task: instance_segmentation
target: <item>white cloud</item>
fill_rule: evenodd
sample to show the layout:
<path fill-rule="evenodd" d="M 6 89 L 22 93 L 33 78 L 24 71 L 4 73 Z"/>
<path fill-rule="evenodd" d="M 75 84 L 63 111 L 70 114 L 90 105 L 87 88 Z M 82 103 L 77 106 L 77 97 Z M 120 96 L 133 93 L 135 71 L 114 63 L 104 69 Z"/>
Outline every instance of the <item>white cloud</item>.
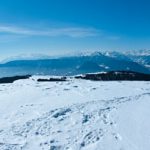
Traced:
<path fill-rule="evenodd" d="M 48 28 L 44 30 L 42 29 L 32 29 L 20 27 L 10 26 L 4 26 L 0 25 L 0 33 L 15 34 L 21 35 L 34 36 L 50 36 L 48 37 L 60 36 L 77 37 L 86 37 L 97 36 L 101 34 L 100 32 L 102 31 L 92 28 L 87 28 L 75 27 L 71 27 L 55 28 Z"/>

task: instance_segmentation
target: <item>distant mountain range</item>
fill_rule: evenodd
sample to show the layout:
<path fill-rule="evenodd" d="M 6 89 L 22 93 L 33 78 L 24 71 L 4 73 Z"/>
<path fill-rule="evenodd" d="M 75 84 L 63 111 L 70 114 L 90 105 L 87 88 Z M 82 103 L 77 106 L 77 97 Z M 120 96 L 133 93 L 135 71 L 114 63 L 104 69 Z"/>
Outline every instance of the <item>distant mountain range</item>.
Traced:
<path fill-rule="evenodd" d="M 140 50 L 136 51 L 129 51 L 121 53 L 117 52 L 104 52 L 104 56 L 105 55 L 115 58 L 122 60 L 132 61 L 137 63 L 141 65 L 144 65 L 145 67 L 150 69 L 150 50 Z"/>
<path fill-rule="evenodd" d="M 14 60 L 13 58 L 12 62 L 9 58 L 9 61 L 2 64 L 0 64 L 0 68 L 1 76 L 22 75 L 26 74 L 39 75 L 74 75 L 88 73 L 101 72 L 114 71 L 118 70 L 122 71 L 132 71 L 150 74 L 150 51 L 147 51 L 143 50 L 141 51 L 134 51 L 121 53 L 119 52 L 100 52 L 88 53 L 84 54 L 84 53 L 72 56 L 55 57 L 55 58 L 42 55 L 45 57 L 40 57 L 39 55 L 37 59 L 33 57 L 33 58 L 28 59 Z"/>

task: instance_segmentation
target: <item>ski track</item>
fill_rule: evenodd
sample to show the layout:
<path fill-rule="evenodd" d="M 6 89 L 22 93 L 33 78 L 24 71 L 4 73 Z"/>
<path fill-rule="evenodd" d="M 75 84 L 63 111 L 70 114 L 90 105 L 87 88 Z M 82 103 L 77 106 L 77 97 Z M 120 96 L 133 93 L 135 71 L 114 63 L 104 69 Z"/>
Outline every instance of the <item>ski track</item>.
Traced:
<path fill-rule="evenodd" d="M 117 130 L 117 121 L 114 116 L 118 108 L 127 103 L 140 100 L 146 96 L 150 96 L 149 89 L 148 87 L 146 91 L 145 89 L 142 93 L 131 96 L 124 96 L 106 100 L 92 100 L 88 102 L 84 102 L 62 107 L 51 109 L 48 111 L 41 114 L 37 114 L 35 118 L 23 121 L 25 122 L 19 121 L 10 123 L 9 127 L 0 128 L 0 150 L 34 150 L 32 149 L 41 150 L 80 150 L 93 149 L 97 150 L 101 149 L 103 150 L 104 145 L 103 144 L 105 140 L 112 141 L 110 142 L 115 143 L 116 150 L 124 150 L 122 143 L 122 136 Z M 21 105 L 19 110 L 18 110 L 12 115 L 12 119 L 18 118 L 22 118 L 27 114 L 23 113 L 26 108 L 34 109 L 38 110 L 43 105 L 41 101 L 41 104 L 31 104 Z M 96 90 L 99 86 L 95 87 L 85 88 L 84 87 L 82 95 L 79 91 L 83 88 L 79 85 L 75 85 L 72 81 L 65 83 L 77 90 L 73 91 L 78 93 L 83 98 L 87 97 L 83 93 L 89 91 Z M 60 83 L 51 87 L 44 86 L 37 83 L 36 88 L 42 88 L 44 91 L 52 89 L 58 94 L 60 89 L 57 88 L 64 83 Z M 7 90 L 10 91 L 15 89 L 10 85 L 3 85 L 5 88 L 1 92 Z M 139 149 L 133 145 L 128 141 L 131 149 L 135 150 Z M 70 91 L 69 86 L 62 89 L 65 91 Z M 24 85 L 19 84 L 20 87 Z M 106 90 L 108 88 L 104 86 Z M 11 119 L 6 117 L 5 119 Z"/>

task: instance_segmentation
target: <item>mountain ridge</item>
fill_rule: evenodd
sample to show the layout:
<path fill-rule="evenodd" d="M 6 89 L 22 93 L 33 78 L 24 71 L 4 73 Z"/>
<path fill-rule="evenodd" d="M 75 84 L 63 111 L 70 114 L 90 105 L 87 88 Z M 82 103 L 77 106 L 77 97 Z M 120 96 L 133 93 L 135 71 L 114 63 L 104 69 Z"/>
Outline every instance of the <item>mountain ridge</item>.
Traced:
<path fill-rule="evenodd" d="M 13 75 L 33 74 L 52 75 L 74 75 L 87 73 L 91 73 L 105 71 L 114 71 L 119 70 L 128 71 L 132 71 L 144 73 L 150 73 L 150 57 L 149 55 L 143 56 L 136 55 L 131 55 L 128 53 L 124 54 L 119 52 L 104 52 L 98 51 L 91 54 L 89 53 L 85 55 L 83 53 L 80 55 L 73 55 L 58 57 L 44 58 L 21 60 L 14 60 L 6 62 L 7 63 L 0 64 L 0 69 L 1 73 L 6 72 L 15 72 L 17 73 Z"/>

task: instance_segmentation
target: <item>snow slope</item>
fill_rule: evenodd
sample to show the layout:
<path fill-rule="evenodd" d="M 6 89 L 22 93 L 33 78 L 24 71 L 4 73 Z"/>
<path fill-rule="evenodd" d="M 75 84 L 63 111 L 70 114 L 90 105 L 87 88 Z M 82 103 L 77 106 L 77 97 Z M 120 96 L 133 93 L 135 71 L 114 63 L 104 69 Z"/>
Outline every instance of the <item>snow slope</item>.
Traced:
<path fill-rule="evenodd" d="M 11 84 L 0 84 L 0 106 L 1 110 L 0 117 L 0 150 L 68 150 L 144 150 L 149 150 L 150 144 L 150 128 L 149 130 L 150 120 L 149 118 L 150 114 L 150 82 L 130 82 L 126 81 L 122 82 L 97 82 L 70 78 L 67 82 L 37 82 L 38 75 L 26 80 L 19 80 Z"/>

